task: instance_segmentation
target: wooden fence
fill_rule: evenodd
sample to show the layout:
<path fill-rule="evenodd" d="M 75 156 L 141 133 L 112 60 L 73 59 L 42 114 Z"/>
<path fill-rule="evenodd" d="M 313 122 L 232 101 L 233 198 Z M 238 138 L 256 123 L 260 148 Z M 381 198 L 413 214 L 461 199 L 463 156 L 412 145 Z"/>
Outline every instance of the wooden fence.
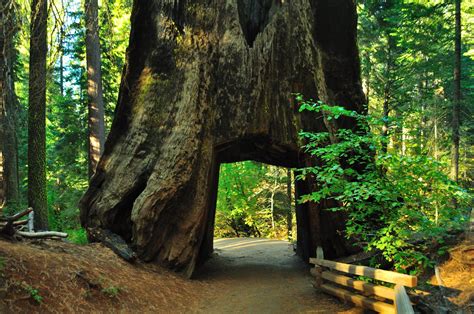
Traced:
<path fill-rule="evenodd" d="M 322 249 L 318 247 L 317 254 L 317 258 L 310 258 L 310 263 L 316 266 L 311 269 L 311 273 L 315 278 L 315 287 L 324 292 L 353 303 L 364 308 L 376 311 L 382 313 L 397 313 L 409 314 L 414 313 L 412 305 L 406 292 L 405 287 L 415 287 L 417 284 L 417 277 L 373 268 L 369 267 L 342 263 L 324 259 Z M 373 284 L 344 275 L 347 274 L 368 277 L 377 280 L 395 284 L 394 288 Z"/>

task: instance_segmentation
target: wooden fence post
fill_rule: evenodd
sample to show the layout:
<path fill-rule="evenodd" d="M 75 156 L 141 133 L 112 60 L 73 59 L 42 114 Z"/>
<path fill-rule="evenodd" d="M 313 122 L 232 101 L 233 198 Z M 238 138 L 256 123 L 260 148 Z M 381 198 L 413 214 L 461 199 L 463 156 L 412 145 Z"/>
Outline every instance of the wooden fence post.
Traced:
<path fill-rule="evenodd" d="M 34 232 L 34 211 L 31 211 L 28 216 L 28 232 Z"/>
<path fill-rule="evenodd" d="M 322 284 L 323 284 L 323 280 L 322 275 L 323 269 L 321 266 L 317 265 L 315 265 L 315 287 L 318 289 L 320 289 Z M 318 246 L 316 252 L 316 258 L 320 259 L 324 259 L 324 253 L 322 247 Z"/>
<path fill-rule="evenodd" d="M 394 306 L 395 304 L 396 313 L 401 314 L 414 314 L 414 310 L 412 306 L 409 298 L 403 285 L 397 284 L 395 287 L 395 299 Z"/>

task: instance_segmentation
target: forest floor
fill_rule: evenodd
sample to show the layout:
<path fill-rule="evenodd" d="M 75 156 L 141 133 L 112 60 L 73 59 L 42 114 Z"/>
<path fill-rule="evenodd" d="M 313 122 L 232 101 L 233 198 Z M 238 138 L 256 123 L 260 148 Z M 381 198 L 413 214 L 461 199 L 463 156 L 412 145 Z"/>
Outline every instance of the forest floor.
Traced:
<path fill-rule="evenodd" d="M 97 312 L 212 313 L 359 313 L 357 309 L 349 310 L 353 307 L 327 295 L 317 293 L 312 286 L 308 268 L 294 253 L 290 244 L 284 241 L 260 239 L 225 239 L 216 241 L 216 255 L 202 267 L 194 280 L 188 280 L 150 264 L 129 264 L 118 257 L 108 249 L 99 244 L 81 246 L 55 241 L 42 241 L 15 243 L 0 241 L 1 276 L 0 281 L 0 313 Z"/>
<path fill-rule="evenodd" d="M 240 238 L 242 239 L 216 239 L 216 252 L 211 260 L 199 269 L 194 280 L 188 280 L 155 265 L 138 263 L 133 266 L 119 258 L 108 249 L 99 244 L 81 246 L 57 241 L 31 241 L 20 243 L 13 243 L 0 240 L 0 313 L 99 312 L 192 313 L 361 313 L 361 310 L 324 294 L 316 292 L 312 286 L 308 268 L 294 253 L 290 244 L 285 241 Z M 451 299 L 443 298 L 442 302 L 467 310 L 472 299 L 474 289 L 472 268 L 466 269 L 460 266 L 456 259 L 451 259 L 439 267 L 448 293 L 460 290 Z M 459 307 L 456 302 L 462 303 Z"/>

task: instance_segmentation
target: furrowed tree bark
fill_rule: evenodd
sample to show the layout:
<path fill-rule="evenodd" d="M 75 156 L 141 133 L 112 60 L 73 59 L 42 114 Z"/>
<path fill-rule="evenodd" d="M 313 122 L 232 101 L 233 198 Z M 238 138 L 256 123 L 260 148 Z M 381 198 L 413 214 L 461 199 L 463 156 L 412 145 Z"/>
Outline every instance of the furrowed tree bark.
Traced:
<path fill-rule="evenodd" d="M 292 238 L 293 216 L 292 205 L 292 181 L 293 183 L 292 177 L 292 173 L 291 169 L 287 169 L 287 196 L 288 200 L 287 209 L 287 218 L 286 216 L 287 224 L 287 236 L 290 241 Z"/>
<path fill-rule="evenodd" d="M 451 161 L 452 169 L 452 179 L 457 182 L 459 178 L 459 158 L 460 136 L 460 114 L 461 92 L 461 0 L 455 0 L 455 54 L 454 77 L 454 94 L 452 116 L 452 163 Z"/>
<path fill-rule="evenodd" d="M 17 162 L 18 158 L 18 151 L 16 129 L 17 100 L 14 88 L 13 67 L 15 56 L 13 41 L 16 32 L 14 7 L 12 1 L 0 0 L 0 211 L 3 206 L 17 203 L 19 196 L 18 166 Z"/>
<path fill-rule="evenodd" d="M 46 109 L 46 68 L 47 46 L 47 0 L 31 0 L 31 27 L 30 50 L 29 102 L 28 115 L 28 205 L 35 210 L 35 229 L 40 230 L 48 230 L 47 196 L 46 195 L 46 131 L 45 127 Z"/>
<path fill-rule="evenodd" d="M 100 44 L 99 37 L 98 14 L 98 0 L 85 0 L 85 7 L 86 29 L 86 50 L 88 87 L 87 91 L 89 99 L 88 107 L 89 155 L 89 178 L 94 174 L 104 147 L 105 137 L 104 106 L 102 86 Z"/>
<path fill-rule="evenodd" d="M 81 220 L 84 227 L 105 229 L 122 237 L 142 260 L 155 262 L 190 276 L 198 264 L 206 259 L 212 251 L 218 180 L 220 163 L 253 160 L 284 167 L 302 167 L 316 162 L 302 152 L 298 132 L 303 129 L 316 132 L 355 127 L 355 122 L 348 119 L 327 122 L 319 115 L 308 113 L 299 114 L 299 107 L 290 94 L 298 92 L 308 97 L 362 112 L 365 99 L 361 89 L 358 53 L 356 45 L 356 12 L 353 0 L 297 0 L 291 1 L 253 0 L 207 1 L 136 0 L 133 7 L 131 36 L 115 119 L 102 156 L 89 188 L 81 201 Z M 326 201 L 315 204 L 297 205 L 298 253 L 305 259 L 314 254 L 316 246 L 321 245 L 329 258 L 350 253 L 352 249 L 340 232 L 344 227 L 344 216 L 323 210 L 329 205 Z M 314 189 L 310 181 L 297 181 L 296 192 L 299 196 Z"/>

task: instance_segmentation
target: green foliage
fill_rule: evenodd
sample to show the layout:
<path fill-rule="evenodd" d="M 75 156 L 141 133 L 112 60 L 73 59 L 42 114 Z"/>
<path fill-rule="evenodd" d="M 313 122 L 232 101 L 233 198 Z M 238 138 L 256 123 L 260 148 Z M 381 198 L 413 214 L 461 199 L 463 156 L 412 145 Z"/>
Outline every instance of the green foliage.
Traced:
<path fill-rule="evenodd" d="M 348 218 L 346 229 L 346 236 L 356 240 L 367 250 L 380 250 L 386 260 L 393 263 L 397 270 L 419 270 L 430 265 L 431 261 L 428 256 L 428 251 L 433 243 L 441 243 L 447 232 L 461 228 L 466 219 L 469 194 L 444 174 L 442 164 L 430 157 L 421 155 L 409 156 L 385 153 L 381 149 L 385 137 L 369 131 L 369 127 L 379 125 L 381 120 L 349 111 L 337 106 L 332 107 L 322 103 L 304 102 L 300 96 L 301 110 L 323 113 L 330 120 L 342 117 L 354 119 L 359 123 L 356 129 L 338 129 L 334 142 L 329 140 L 329 133 L 317 133 L 301 132 L 301 136 L 308 141 L 304 148 L 314 159 L 318 165 L 302 169 L 298 179 L 303 179 L 311 176 L 317 183 L 317 189 L 310 194 L 302 197 L 299 202 L 318 202 L 324 199 L 333 199 L 337 205 L 329 210 L 348 212 Z"/>
<path fill-rule="evenodd" d="M 86 239 L 80 227 L 78 207 L 78 202 L 88 186 L 87 125 L 87 94 L 85 60 L 85 33 L 83 3 L 77 0 L 67 0 L 52 5 L 49 23 L 49 39 L 47 105 L 47 192 L 50 229 L 65 231 L 72 235 L 72 242 L 84 243 Z M 100 8 L 100 32 L 102 52 L 102 67 L 104 94 L 106 105 L 106 123 L 110 126 L 118 96 L 119 83 L 125 59 L 125 51 L 130 30 L 129 18 L 131 9 L 131 1 L 127 0 L 104 1 Z M 27 129 L 29 38 L 29 2 L 18 0 L 19 33 L 16 41 L 17 59 L 15 68 L 16 82 L 16 90 L 20 104 L 18 123 L 19 151 L 19 172 L 21 180 L 21 202 L 10 210 L 24 209 L 26 205 L 27 177 Z"/>
<path fill-rule="evenodd" d="M 267 237 L 277 237 L 284 238 L 288 236 L 287 221 L 288 214 L 293 218 L 293 210 L 287 195 L 287 171 L 288 170 L 251 161 L 221 165 L 216 214 L 215 233 L 216 237 L 238 237 L 242 236 Z"/>
<path fill-rule="evenodd" d="M 122 291 L 119 287 L 111 286 L 110 287 L 104 288 L 101 291 L 103 294 L 110 298 L 117 298 L 121 291 Z"/>
<path fill-rule="evenodd" d="M 369 100 L 369 111 L 372 116 L 383 118 L 392 122 L 388 144 L 393 153 L 405 155 L 430 155 L 435 159 L 447 164 L 450 160 L 453 84 L 454 48 L 454 2 L 429 0 L 415 1 L 396 0 L 382 2 L 374 0 L 358 1 L 359 25 L 358 37 L 361 59 L 363 85 Z M 474 180 L 472 157 L 474 153 L 474 126 L 472 116 L 474 108 L 474 57 L 471 53 L 473 45 L 474 13 L 472 0 L 463 1 L 462 8 L 463 30 L 462 87 L 463 101 L 461 105 L 461 140 L 460 173 L 464 185 L 471 185 Z M 380 123 L 372 132 L 382 132 L 384 123 Z M 448 172 L 448 165 L 443 165 L 444 171 Z"/>
<path fill-rule="evenodd" d="M 23 288 L 30 296 L 33 300 L 39 304 L 42 303 L 44 298 L 40 295 L 39 290 L 27 284 L 23 284 Z"/>
<path fill-rule="evenodd" d="M 87 233 L 86 233 L 85 229 L 81 228 L 77 229 L 74 229 L 66 230 L 66 233 L 68 233 L 68 239 L 73 243 L 81 245 L 84 245 L 88 243 Z"/>

